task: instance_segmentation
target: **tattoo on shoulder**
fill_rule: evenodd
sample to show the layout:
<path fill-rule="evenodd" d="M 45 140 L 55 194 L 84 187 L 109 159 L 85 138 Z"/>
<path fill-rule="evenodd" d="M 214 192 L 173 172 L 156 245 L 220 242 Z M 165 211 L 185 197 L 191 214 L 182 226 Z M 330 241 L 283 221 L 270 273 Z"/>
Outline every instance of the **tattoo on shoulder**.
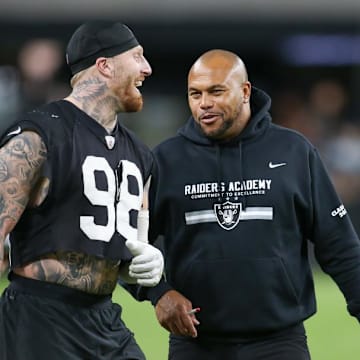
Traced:
<path fill-rule="evenodd" d="M 4 155 L 2 155 L 2 159 L 7 163 L 12 162 L 10 163 L 17 166 L 10 168 L 14 171 L 13 175 L 23 175 L 26 181 L 29 179 L 27 174 L 39 168 L 43 163 L 46 157 L 46 147 L 39 135 L 33 132 L 24 132 L 13 138 L 3 147 L 4 151 Z"/>

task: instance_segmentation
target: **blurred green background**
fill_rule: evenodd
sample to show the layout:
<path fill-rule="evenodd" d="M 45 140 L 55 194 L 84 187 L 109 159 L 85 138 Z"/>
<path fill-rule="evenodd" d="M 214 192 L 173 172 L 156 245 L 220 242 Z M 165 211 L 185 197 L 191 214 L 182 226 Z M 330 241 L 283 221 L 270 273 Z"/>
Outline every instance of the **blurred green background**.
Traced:
<path fill-rule="evenodd" d="M 315 271 L 315 282 L 317 295 L 318 309 L 318 313 L 305 323 L 307 331 L 312 360 L 358 360 L 360 357 L 360 333 L 358 321 L 349 315 L 346 310 L 345 300 L 335 284 L 330 278 L 322 273 Z M 135 334 L 136 338 L 146 355 L 148 360 L 167 360 L 167 353 L 168 337 L 166 331 L 158 325 L 152 305 L 147 302 L 137 302 L 122 288 L 118 287 L 114 294 L 114 300 L 122 305 L 123 309 L 123 318 L 127 325 Z M 6 280 L 1 280 L 0 285 L 1 292 L 6 285 Z"/>

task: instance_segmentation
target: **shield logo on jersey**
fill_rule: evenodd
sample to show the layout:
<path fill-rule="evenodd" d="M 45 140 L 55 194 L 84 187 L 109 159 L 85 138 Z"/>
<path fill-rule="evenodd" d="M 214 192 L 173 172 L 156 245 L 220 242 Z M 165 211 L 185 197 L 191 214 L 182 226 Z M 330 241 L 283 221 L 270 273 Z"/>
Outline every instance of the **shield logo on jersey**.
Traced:
<path fill-rule="evenodd" d="M 108 149 L 112 150 L 115 144 L 115 138 L 113 136 L 107 135 L 109 136 L 105 136 L 105 139 Z"/>
<path fill-rule="evenodd" d="M 234 228 L 238 223 L 240 219 L 240 215 L 242 210 L 242 204 L 240 203 L 234 203 L 227 201 L 227 202 L 220 204 L 215 204 L 214 207 L 214 211 L 218 222 L 220 226 L 226 230 L 230 230 Z"/>

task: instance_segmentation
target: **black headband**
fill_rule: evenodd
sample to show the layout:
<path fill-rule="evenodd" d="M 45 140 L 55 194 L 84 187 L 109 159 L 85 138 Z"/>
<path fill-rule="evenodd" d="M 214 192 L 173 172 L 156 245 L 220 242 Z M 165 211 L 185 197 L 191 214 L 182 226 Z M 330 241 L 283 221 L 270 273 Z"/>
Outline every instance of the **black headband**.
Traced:
<path fill-rule="evenodd" d="M 125 25 L 119 22 L 115 23 L 101 22 L 91 22 L 82 25 L 76 30 L 70 39 L 66 51 L 66 61 L 70 68 L 73 75 L 93 65 L 98 57 L 104 56 L 107 57 L 111 57 L 122 53 L 130 49 L 139 45 L 137 40 L 131 30 Z"/>

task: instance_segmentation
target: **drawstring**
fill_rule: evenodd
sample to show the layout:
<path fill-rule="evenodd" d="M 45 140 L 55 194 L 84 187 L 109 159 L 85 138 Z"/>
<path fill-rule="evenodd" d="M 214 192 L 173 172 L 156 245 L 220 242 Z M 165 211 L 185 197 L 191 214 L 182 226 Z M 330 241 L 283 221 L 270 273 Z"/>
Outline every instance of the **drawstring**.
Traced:
<path fill-rule="evenodd" d="M 222 190 L 222 182 L 224 181 L 223 176 L 223 171 L 221 159 L 221 149 L 219 145 L 215 143 L 216 155 L 217 179 L 218 188 L 219 192 L 219 197 L 218 199 L 220 203 L 224 203 L 224 197 L 221 196 Z M 242 155 L 242 143 L 240 140 L 238 144 L 239 156 L 239 161 L 240 171 L 239 180 L 242 185 L 243 182 L 245 177 L 244 176 L 244 169 Z M 241 201 L 243 210 L 247 209 L 246 208 L 246 197 L 245 195 L 241 195 Z"/>
<path fill-rule="evenodd" d="M 239 141 L 238 146 L 239 152 L 240 170 L 240 183 L 243 183 L 245 177 L 244 176 L 244 169 L 242 155 L 242 143 L 243 142 Z M 247 209 L 246 208 L 246 197 L 245 195 L 241 195 L 241 200 L 243 210 Z"/>
<path fill-rule="evenodd" d="M 220 150 L 220 146 L 217 144 L 215 145 L 216 153 L 216 158 L 217 176 L 217 183 L 218 187 L 219 197 L 218 199 L 220 203 L 224 203 L 222 195 L 221 197 L 222 190 L 222 186 L 221 184 L 223 180 L 223 174 L 222 167 Z"/>

